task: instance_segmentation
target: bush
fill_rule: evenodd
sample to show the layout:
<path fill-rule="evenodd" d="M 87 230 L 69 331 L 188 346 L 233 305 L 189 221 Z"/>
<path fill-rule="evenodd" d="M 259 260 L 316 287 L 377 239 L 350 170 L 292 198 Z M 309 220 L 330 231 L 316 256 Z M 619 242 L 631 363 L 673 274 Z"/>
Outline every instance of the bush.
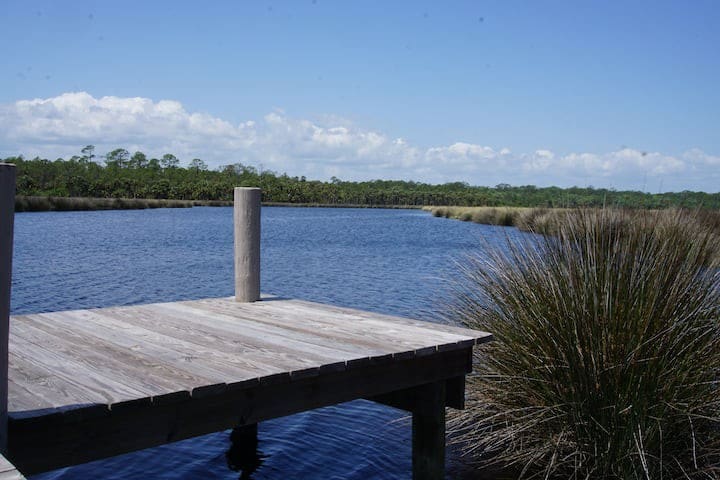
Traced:
<path fill-rule="evenodd" d="M 720 366 L 720 280 L 717 236 L 694 214 L 673 211 L 662 215 L 599 210 L 567 212 L 555 226 L 556 235 L 543 237 L 526 235 L 469 262 L 454 312 L 467 326 L 492 332 L 497 340 L 476 353 L 476 373 L 468 379 L 467 410 L 450 420 L 450 428 L 465 450 L 479 461 L 509 466 L 520 478 L 623 479 L 719 478 L 720 466 L 720 404 L 718 385 Z"/>

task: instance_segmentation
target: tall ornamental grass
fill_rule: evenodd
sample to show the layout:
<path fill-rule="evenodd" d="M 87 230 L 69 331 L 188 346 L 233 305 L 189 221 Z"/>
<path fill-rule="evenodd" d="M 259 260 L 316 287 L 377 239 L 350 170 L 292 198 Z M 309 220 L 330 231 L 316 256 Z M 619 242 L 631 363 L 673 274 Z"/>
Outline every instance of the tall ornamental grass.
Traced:
<path fill-rule="evenodd" d="M 519 478 L 604 479 L 720 479 L 720 275 L 717 262 L 720 243 L 706 221 L 688 212 L 640 213 L 608 210 L 566 212 L 554 236 L 524 236 L 522 240 L 508 240 L 504 248 L 492 248 L 469 263 L 459 293 L 455 314 L 469 327 L 492 332 L 497 340 L 476 352 L 476 374 L 469 379 L 467 409 L 451 420 L 450 427 L 466 452 L 479 461 L 504 465 Z"/>

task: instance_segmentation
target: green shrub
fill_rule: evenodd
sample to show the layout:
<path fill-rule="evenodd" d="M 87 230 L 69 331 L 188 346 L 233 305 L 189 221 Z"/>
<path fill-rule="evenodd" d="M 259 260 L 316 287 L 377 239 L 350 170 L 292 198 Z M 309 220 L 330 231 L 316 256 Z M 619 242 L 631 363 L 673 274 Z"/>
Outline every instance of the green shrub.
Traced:
<path fill-rule="evenodd" d="M 467 453 L 481 462 L 502 464 L 517 472 L 519 478 L 628 479 L 718 478 L 720 470 L 720 396 L 718 386 L 720 367 L 720 280 L 717 236 L 694 214 L 673 211 L 662 215 L 606 210 L 565 212 L 553 236 L 519 236 L 469 262 L 459 291 L 455 313 L 467 326 L 492 332 L 497 340 L 476 352 L 476 373 L 468 379 L 467 410 L 450 420 L 450 428 Z"/>

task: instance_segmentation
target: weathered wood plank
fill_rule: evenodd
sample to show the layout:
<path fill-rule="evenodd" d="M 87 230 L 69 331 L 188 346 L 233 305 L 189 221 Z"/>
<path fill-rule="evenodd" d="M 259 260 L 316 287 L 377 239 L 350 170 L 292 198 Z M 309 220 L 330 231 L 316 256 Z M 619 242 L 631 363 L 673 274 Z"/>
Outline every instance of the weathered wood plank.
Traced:
<path fill-rule="evenodd" d="M 14 470 L 10 471 L 0 472 L 0 480 L 24 480 L 25 478 L 20 472 L 16 470 Z"/>
<path fill-rule="evenodd" d="M 322 311 L 355 316 L 361 319 L 365 318 L 379 320 L 384 320 L 390 322 L 414 326 L 429 330 L 454 334 L 464 337 L 476 339 L 476 344 L 486 343 L 492 340 L 492 334 L 489 333 L 451 325 L 424 321 L 366 311 L 332 305 L 316 303 L 298 299 L 287 299 L 288 305 L 305 305 L 311 308 L 316 308 Z"/>
<path fill-rule="evenodd" d="M 299 342 L 298 346 L 300 350 L 311 352 L 328 348 L 345 356 L 352 355 L 362 355 L 387 353 L 384 345 L 380 345 L 367 342 L 363 344 L 328 342 L 328 337 L 323 330 L 323 325 L 319 323 L 313 323 L 310 318 L 310 327 L 306 326 L 305 318 L 301 318 L 294 312 L 286 308 L 278 311 L 266 308 L 266 302 L 261 301 L 253 304 L 250 308 L 222 299 L 210 299 L 190 302 L 180 302 L 166 306 L 170 309 L 184 309 L 188 313 L 192 313 L 218 322 L 219 326 L 235 331 L 239 328 L 243 331 L 249 330 L 255 336 L 272 336 L 278 342 L 287 342 L 291 344 Z"/>
<path fill-rule="evenodd" d="M 328 335 L 322 326 L 305 317 L 293 316 L 292 312 L 284 311 L 279 312 L 261 309 L 262 302 L 256 302 L 253 309 L 236 310 L 230 305 L 220 305 L 212 306 L 200 303 L 182 302 L 184 308 L 190 309 L 211 322 L 218 323 L 218 327 L 236 329 L 240 326 L 244 330 L 252 331 L 252 336 L 271 339 L 281 349 L 289 348 L 301 352 L 309 352 L 311 356 L 329 349 L 333 350 L 321 368 L 325 369 L 340 362 L 366 363 L 394 352 L 408 352 L 413 357 L 412 349 L 405 348 L 399 343 L 393 346 L 372 341 L 358 341 L 350 336 L 341 338 L 336 335 Z M 178 308 L 174 304 L 172 308 Z"/>
<path fill-rule="evenodd" d="M 137 385 L 129 386 L 119 380 L 121 376 L 118 372 L 118 377 L 106 376 L 102 371 L 93 368 L 91 364 L 75 358 L 66 351 L 54 351 L 37 342 L 30 341 L 16 335 L 13 339 L 13 350 L 12 354 L 13 368 L 20 362 L 24 362 L 28 365 L 35 365 L 36 370 L 45 369 L 57 378 L 75 386 L 79 389 L 94 393 L 104 399 L 105 403 L 110 404 L 149 397 L 149 394 Z M 58 342 L 53 343 L 49 337 L 42 339 L 54 347 L 60 347 Z M 38 379 L 31 379 L 27 388 L 31 389 L 31 384 Z"/>
<path fill-rule="evenodd" d="M 39 322 L 22 316 L 14 318 L 13 335 L 29 340 L 34 339 L 44 347 L 57 352 L 62 352 L 73 358 L 77 359 L 105 375 L 119 378 L 127 385 L 136 385 L 148 395 L 157 396 L 185 390 L 189 393 L 193 388 L 203 384 L 212 383 L 209 379 L 188 373 L 159 362 L 155 359 L 126 348 L 119 347 L 101 338 L 84 334 L 75 329 L 69 329 L 55 323 Z"/>
<path fill-rule="evenodd" d="M 52 409 L 64 406 L 101 404 L 107 408 L 108 399 L 103 393 L 99 393 L 94 389 L 89 390 L 78 384 L 58 375 L 51 369 L 34 361 L 27 361 L 24 357 L 12 355 L 13 344 L 11 347 L 11 375 L 9 383 L 9 403 L 11 407 L 11 413 L 28 411 L 40 409 Z"/>
<path fill-rule="evenodd" d="M 0 480 L 25 480 L 25 478 L 4 456 L 0 455 Z"/>
<path fill-rule="evenodd" d="M 328 312 L 321 308 L 315 308 L 283 301 L 258 302 L 250 309 L 232 303 L 225 299 L 209 299 L 192 302 L 184 302 L 185 305 L 196 307 L 231 317 L 235 316 L 255 322 L 277 326 L 281 331 L 290 332 L 294 335 L 322 335 L 334 342 L 359 345 L 379 351 L 383 354 L 392 353 L 413 352 L 439 344 L 465 342 L 460 348 L 466 347 L 467 342 L 475 343 L 471 337 L 424 330 L 399 324 L 385 323 L 372 323 L 367 319 L 351 315 Z"/>
<path fill-rule="evenodd" d="M 13 350 L 11 357 L 11 373 L 13 379 L 19 379 L 19 385 L 11 385 L 12 400 L 11 405 L 13 411 L 24 411 L 51 406 L 57 408 L 77 403 L 78 404 L 103 402 L 116 408 L 130 408 L 149 401 L 173 402 L 190 395 L 190 389 L 202 388 L 222 382 L 221 378 L 226 378 L 228 374 L 220 374 L 215 371 L 209 372 L 204 368 L 199 369 L 194 365 L 180 369 L 164 363 L 161 359 L 152 365 L 163 364 L 162 370 L 173 369 L 176 376 L 191 375 L 184 372 L 189 369 L 198 381 L 194 386 L 184 386 L 184 392 L 179 388 L 146 383 L 145 387 L 153 389 L 142 394 L 128 395 L 116 395 L 103 390 L 104 382 L 92 383 L 91 388 L 84 388 L 75 376 L 65 373 L 61 375 L 53 368 L 44 369 L 46 378 L 40 381 L 29 378 L 23 369 L 41 367 L 36 363 L 27 365 L 27 360 L 19 353 L 15 355 L 15 349 L 24 348 L 22 338 L 13 336 L 11 346 Z M 102 338 L 110 339 L 130 351 L 137 349 L 137 339 L 128 338 L 122 335 L 108 335 Z M 32 399 L 32 393 L 42 394 L 44 405 L 38 405 Z M 203 377 L 196 376 L 200 369 Z M 37 349 L 31 346 L 31 353 Z M 68 388 L 69 383 L 75 388 Z M 47 384 L 47 388 L 42 387 Z"/>
<path fill-rule="evenodd" d="M 229 377 L 251 378 L 257 375 L 255 369 L 243 367 L 242 359 L 220 354 L 210 347 L 202 348 L 198 345 L 144 328 L 122 322 L 105 314 L 105 309 L 38 314 L 31 317 L 34 321 L 56 322 L 68 328 L 78 330 L 131 350 L 142 353 L 181 371 L 184 370 L 207 379 L 212 383 L 222 382 Z M 279 373 L 283 369 L 268 367 L 267 373 Z M 213 363 L 198 361 L 203 359 L 213 359 Z"/>
<path fill-rule="evenodd" d="M 288 312 L 281 314 L 263 309 L 263 301 L 252 304 L 252 308 L 248 308 L 244 305 L 228 302 L 216 305 L 212 302 L 208 303 L 200 301 L 164 305 L 165 308 L 177 311 L 185 311 L 187 315 L 197 316 L 201 320 L 205 320 L 231 334 L 239 331 L 254 338 L 265 338 L 265 342 L 272 341 L 275 346 L 291 346 L 302 352 L 311 354 L 324 351 L 330 357 L 340 356 L 346 358 L 384 353 L 383 349 L 360 345 L 355 345 L 350 342 L 345 343 L 331 342 L 321 332 L 311 329 L 302 329 L 298 328 L 306 319 Z"/>
<path fill-rule="evenodd" d="M 180 311 L 178 316 L 174 318 L 162 307 L 170 304 L 147 305 L 143 312 L 134 307 L 130 309 L 126 308 L 104 309 L 103 314 L 119 322 L 123 322 L 170 337 L 187 345 L 193 345 L 196 351 L 210 353 L 197 356 L 194 360 L 196 364 L 205 364 L 213 369 L 219 361 L 231 369 L 225 382 L 230 383 L 256 377 L 264 379 L 271 377 L 274 382 L 292 377 L 297 377 L 318 374 L 321 366 L 327 363 L 334 363 L 343 358 L 343 354 L 335 350 L 318 347 L 315 353 L 308 349 L 302 352 L 291 350 L 281 342 L 272 344 L 276 340 L 267 335 L 246 336 L 240 333 L 248 329 L 230 323 L 230 328 L 224 331 L 211 332 L 222 319 L 214 318 L 204 319 L 194 311 Z M 237 377 L 237 370 L 249 372 L 242 377 Z"/>
<path fill-rule="evenodd" d="M 117 309 L 113 311 L 117 319 L 191 342 L 203 344 L 233 356 L 242 355 L 243 359 L 259 370 L 270 363 L 289 371 L 316 366 L 365 355 L 366 353 L 358 350 L 348 351 L 333 345 L 321 344 L 316 337 L 304 338 L 287 338 L 281 335 L 284 331 L 269 331 L 252 322 L 238 323 L 237 319 L 176 304 L 155 304 L 135 308 L 128 310 Z"/>
<path fill-rule="evenodd" d="M 344 327 L 346 331 L 362 333 L 368 332 L 374 332 L 378 335 L 384 335 L 393 339 L 398 337 L 394 333 L 399 331 L 403 333 L 403 337 L 426 345 L 431 342 L 436 345 L 445 343 L 450 344 L 474 340 L 477 336 L 477 332 L 471 335 L 474 331 L 452 327 L 447 329 L 440 325 L 436 328 L 434 324 L 384 315 L 377 315 L 372 313 L 296 300 L 288 300 L 281 302 L 267 302 L 267 306 L 263 305 L 259 308 L 276 308 L 291 312 L 296 316 L 303 318 L 309 317 L 319 321 L 325 321 L 328 325 Z"/>
<path fill-rule="evenodd" d="M 298 309 L 290 308 L 283 301 L 261 302 L 253 305 L 254 309 L 239 309 L 225 299 L 213 299 L 194 302 L 184 302 L 186 305 L 217 314 L 240 318 L 246 321 L 266 325 L 267 329 L 281 332 L 287 338 L 311 336 L 317 342 L 330 340 L 336 343 L 339 339 L 343 340 L 345 348 L 358 348 L 364 351 L 371 351 L 380 354 L 385 354 L 394 349 L 400 351 L 412 351 L 420 344 L 412 338 L 398 338 L 395 343 L 391 342 L 374 332 L 361 329 L 348 323 L 345 318 L 336 316 L 328 321 L 319 311 L 309 314 Z"/>
<path fill-rule="evenodd" d="M 51 418 L 44 422 L 37 419 L 31 424 L 11 416 L 9 458 L 23 471 L 30 474 L 101 458 L 221 430 L 360 398 L 364 398 L 462 375 L 468 367 L 467 351 L 444 352 L 430 357 L 421 357 L 353 370 L 321 375 L 292 382 L 273 385 L 259 385 L 167 405 L 152 405 L 135 411 L 112 413 L 108 416 L 89 419 Z"/>

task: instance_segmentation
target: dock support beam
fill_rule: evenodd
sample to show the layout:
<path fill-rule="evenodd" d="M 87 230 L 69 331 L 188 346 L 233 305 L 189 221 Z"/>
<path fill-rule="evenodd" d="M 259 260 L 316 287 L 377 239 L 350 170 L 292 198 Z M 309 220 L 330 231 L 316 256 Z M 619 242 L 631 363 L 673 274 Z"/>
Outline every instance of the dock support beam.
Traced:
<path fill-rule="evenodd" d="M 235 187 L 234 192 L 234 255 L 235 277 L 235 300 L 239 302 L 252 302 L 260 300 L 260 223 L 261 189 L 255 188 Z"/>
<path fill-rule="evenodd" d="M 12 277 L 13 235 L 16 180 L 16 167 L 12 164 L 0 163 L 0 454 L 7 454 L 8 424 L 8 353 L 10 300 Z"/>
<path fill-rule="evenodd" d="M 441 480 L 445 478 L 445 464 L 446 430 L 445 426 L 446 382 L 440 381 L 427 384 L 419 388 L 418 404 L 414 409 L 412 415 L 412 456 L 413 480 Z"/>

